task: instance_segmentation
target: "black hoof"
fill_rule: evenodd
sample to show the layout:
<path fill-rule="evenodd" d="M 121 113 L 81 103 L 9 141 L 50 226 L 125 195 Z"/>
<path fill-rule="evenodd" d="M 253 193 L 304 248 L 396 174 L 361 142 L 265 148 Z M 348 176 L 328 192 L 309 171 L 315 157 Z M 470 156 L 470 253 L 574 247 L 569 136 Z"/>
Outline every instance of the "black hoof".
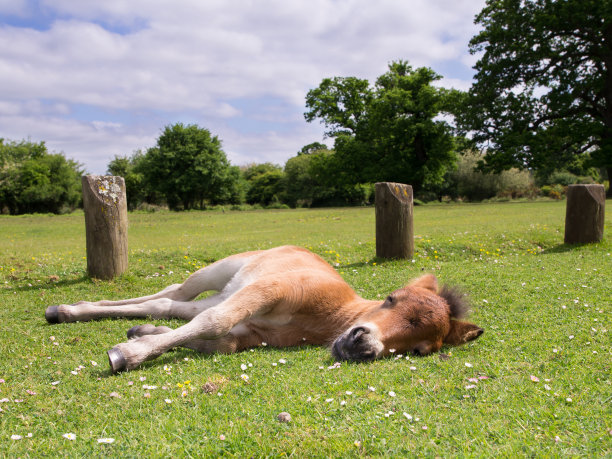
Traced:
<path fill-rule="evenodd" d="M 133 338 L 137 337 L 136 331 L 141 327 L 139 325 L 135 325 L 137 326 L 134 326 L 127 331 L 127 339 L 129 340 Z"/>
<path fill-rule="evenodd" d="M 127 362 L 121 351 L 115 347 L 107 352 L 112 374 L 127 370 Z"/>
<path fill-rule="evenodd" d="M 50 306 L 46 309 L 45 313 L 45 317 L 48 323 L 52 324 L 56 324 L 59 323 L 59 307 L 57 306 Z"/>

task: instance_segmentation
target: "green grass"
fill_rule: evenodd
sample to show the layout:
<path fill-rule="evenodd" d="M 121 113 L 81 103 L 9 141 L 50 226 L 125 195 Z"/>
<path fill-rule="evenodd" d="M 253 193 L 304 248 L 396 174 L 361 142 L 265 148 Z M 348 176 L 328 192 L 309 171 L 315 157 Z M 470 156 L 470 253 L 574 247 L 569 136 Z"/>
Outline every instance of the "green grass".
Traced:
<path fill-rule="evenodd" d="M 0 217 L 0 380 L 0 435 L 0 455 L 14 457 L 56 455 L 87 456 L 270 456 L 329 457 L 360 456 L 479 457 L 556 456 L 604 457 L 612 455 L 611 303 L 612 269 L 612 219 L 608 211 L 604 243 L 567 248 L 563 244 L 564 202 L 430 206 L 415 208 L 416 255 L 414 261 L 387 261 L 375 259 L 373 208 L 244 212 L 130 213 L 130 271 L 110 283 L 87 279 L 83 215 Z M 324 348 L 279 349 L 263 348 L 228 356 L 207 356 L 184 350 L 169 353 L 131 372 L 110 376 L 105 351 L 125 340 L 125 331 L 134 324 L 150 321 L 107 320 L 87 323 L 48 325 L 44 319 L 45 306 L 82 300 L 113 299 L 146 295 L 185 278 L 190 271 L 232 253 L 292 243 L 308 247 L 334 264 L 347 281 L 365 297 L 380 298 L 424 272 L 434 272 L 444 283 L 460 285 L 472 295 L 472 320 L 487 330 L 482 338 L 466 346 L 441 350 L 451 357 L 443 361 L 438 355 L 384 360 L 366 364 L 342 364 L 338 369 Z M 282 410 L 290 413 L 293 421 L 282 424 L 275 419 Z M 201 387 L 210 381 L 218 392 L 206 393 Z M 99 438 L 115 438 L 112 444 L 98 444 Z M 75 441 L 62 437 L 65 433 L 76 433 Z M 179 321 L 156 321 L 176 327 Z"/>

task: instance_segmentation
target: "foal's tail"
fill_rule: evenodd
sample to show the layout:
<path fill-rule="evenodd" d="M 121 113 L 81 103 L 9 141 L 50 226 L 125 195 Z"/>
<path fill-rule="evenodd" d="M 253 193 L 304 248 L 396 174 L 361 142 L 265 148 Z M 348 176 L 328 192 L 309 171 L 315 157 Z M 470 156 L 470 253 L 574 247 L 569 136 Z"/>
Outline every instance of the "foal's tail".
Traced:
<path fill-rule="evenodd" d="M 450 314 L 451 318 L 458 319 L 465 317 L 469 312 L 469 302 L 467 296 L 458 288 L 445 285 L 440 290 L 439 294 L 448 304 L 450 308 Z"/>

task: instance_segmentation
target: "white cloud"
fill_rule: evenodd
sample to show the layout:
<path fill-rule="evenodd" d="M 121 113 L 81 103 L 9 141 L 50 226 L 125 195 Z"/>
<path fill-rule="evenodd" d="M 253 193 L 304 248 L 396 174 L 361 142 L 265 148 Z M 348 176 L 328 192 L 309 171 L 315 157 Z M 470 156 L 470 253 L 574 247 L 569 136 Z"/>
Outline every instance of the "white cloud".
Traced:
<path fill-rule="evenodd" d="M 96 173 L 103 173 L 111 159 L 116 155 L 129 155 L 136 149 L 149 147 L 155 144 L 157 133 L 132 126 L 128 129 L 115 123 L 107 124 L 103 122 L 82 122 L 54 117 L 30 116 L 0 116 L 0 125 L 3 131 L 15 133 L 10 138 L 14 140 L 29 139 L 36 142 L 44 140 L 50 152 L 63 152 L 68 157 L 84 164 L 86 171 Z"/>
<path fill-rule="evenodd" d="M 282 163 L 304 144 L 320 139 L 321 127 L 304 123 L 302 116 L 306 91 L 317 86 L 324 77 L 351 75 L 374 80 L 392 60 L 407 59 L 412 65 L 463 69 L 455 75 L 445 75 L 444 82 L 465 90 L 471 82 L 462 79 L 467 66 L 475 62 L 467 51 L 467 42 L 476 31 L 472 18 L 484 5 L 484 0 L 413 0 L 409 1 L 383 0 L 375 2 L 363 0 L 262 0 L 255 2 L 244 0 L 180 0 L 173 2 L 150 0 L 87 2 L 77 0 L 40 0 L 38 8 L 51 18 L 48 27 L 28 28 L 0 24 L 0 42 L 11 44 L 0 48 L 0 116 L 9 122 L 0 124 L 0 137 L 18 139 L 26 133 L 36 140 L 43 140 L 100 172 L 101 161 L 82 151 L 130 153 L 133 149 L 152 146 L 163 125 L 182 120 L 194 120 L 221 137 L 232 161 L 265 161 Z M 26 11 L 26 3 L 0 1 L 0 12 L 36 16 L 38 11 Z M 276 102 L 275 108 L 265 103 L 261 110 L 243 108 L 243 101 L 267 100 Z"/>
<path fill-rule="evenodd" d="M 22 16 L 26 14 L 27 4 L 26 0 L 0 0 L 0 14 L 8 14 L 18 16 Z"/>

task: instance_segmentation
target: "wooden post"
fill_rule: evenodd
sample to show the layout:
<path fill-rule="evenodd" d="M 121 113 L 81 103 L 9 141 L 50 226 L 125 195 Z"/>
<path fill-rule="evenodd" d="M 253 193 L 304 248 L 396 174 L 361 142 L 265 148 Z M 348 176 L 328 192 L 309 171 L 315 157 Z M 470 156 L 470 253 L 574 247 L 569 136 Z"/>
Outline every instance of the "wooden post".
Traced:
<path fill-rule="evenodd" d="M 110 279 L 123 273 L 128 268 L 128 249 L 127 230 L 128 226 L 127 213 L 127 205 L 124 178 L 115 176 L 106 176 L 88 175 L 82 177 L 83 201 L 86 229 L 87 265 L 88 276 L 103 279 Z"/>
<path fill-rule="evenodd" d="M 414 255 L 413 205 L 413 191 L 411 186 L 399 183 L 383 182 L 375 184 L 376 239 L 376 256 L 383 258 L 404 258 L 411 259 Z"/>
<path fill-rule="evenodd" d="M 603 239 L 604 225 L 605 201 L 605 189 L 603 185 L 597 184 L 589 184 L 585 185 L 570 185 L 567 190 L 567 194 L 565 230 L 565 244 L 573 244 L 599 242 Z"/>

